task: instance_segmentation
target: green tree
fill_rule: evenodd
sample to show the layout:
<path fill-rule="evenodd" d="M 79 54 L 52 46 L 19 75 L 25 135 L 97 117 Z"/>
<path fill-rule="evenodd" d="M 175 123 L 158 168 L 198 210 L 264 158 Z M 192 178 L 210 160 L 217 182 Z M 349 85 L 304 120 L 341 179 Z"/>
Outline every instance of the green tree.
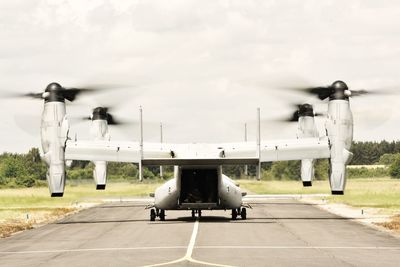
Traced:
<path fill-rule="evenodd" d="M 389 173 L 391 177 L 396 178 L 400 178 L 400 156 L 399 156 L 395 158 L 395 159 L 392 163 L 389 168 Z"/>
<path fill-rule="evenodd" d="M 396 158 L 399 158 L 400 156 L 400 154 L 398 153 L 394 154 L 390 154 L 386 153 L 387 154 L 384 154 L 380 157 L 379 162 L 380 164 L 385 165 L 390 165 L 395 162 Z"/>
<path fill-rule="evenodd" d="M 329 160 L 327 159 L 317 159 L 314 164 L 315 175 L 315 179 L 318 180 L 324 180 L 328 179 L 329 173 Z"/>
<path fill-rule="evenodd" d="M 41 158 L 38 148 L 33 148 L 23 157 L 26 170 L 29 175 L 35 180 L 46 180 L 46 177 L 47 167 L 45 163 Z"/>
<path fill-rule="evenodd" d="M 0 176 L 7 178 L 15 178 L 21 176 L 26 176 L 27 172 L 23 161 L 21 157 L 17 155 L 11 155 L 2 159 L 0 170 Z"/>
<path fill-rule="evenodd" d="M 300 178 L 300 171 L 301 161 L 280 161 L 278 162 L 274 162 L 272 165 L 271 171 L 271 175 L 276 179 L 281 180 L 299 180 Z"/>

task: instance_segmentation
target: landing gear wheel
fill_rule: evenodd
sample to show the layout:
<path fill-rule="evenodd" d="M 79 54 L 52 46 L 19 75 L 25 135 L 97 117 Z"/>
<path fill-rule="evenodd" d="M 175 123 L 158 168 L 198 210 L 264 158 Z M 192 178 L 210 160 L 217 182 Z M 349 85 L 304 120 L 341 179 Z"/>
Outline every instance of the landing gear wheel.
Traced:
<path fill-rule="evenodd" d="M 159 216 L 160 220 L 161 221 L 165 221 L 165 210 L 160 210 Z"/>
<path fill-rule="evenodd" d="M 202 211 L 200 210 L 198 210 L 198 216 L 200 219 L 202 215 Z"/>
<path fill-rule="evenodd" d="M 155 221 L 156 215 L 156 213 L 154 209 L 151 209 L 150 212 L 150 221 Z"/>
<path fill-rule="evenodd" d="M 242 220 L 246 220 L 247 216 L 246 208 L 242 208 L 241 211 L 240 215 L 241 213 L 241 216 Z"/>
<path fill-rule="evenodd" d="M 191 213 L 192 218 L 195 218 L 195 210 L 192 210 Z"/>
<path fill-rule="evenodd" d="M 236 220 L 238 214 L 236 209 L 232 209 L 232 220 Z"/>

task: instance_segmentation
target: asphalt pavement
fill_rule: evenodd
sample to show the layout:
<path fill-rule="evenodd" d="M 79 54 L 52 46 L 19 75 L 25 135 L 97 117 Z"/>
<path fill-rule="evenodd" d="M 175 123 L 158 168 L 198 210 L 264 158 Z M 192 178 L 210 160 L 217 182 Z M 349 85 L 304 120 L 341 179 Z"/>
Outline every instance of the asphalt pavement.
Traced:
<path fill-rule="evenodd" d="M 145 203 L 138 201 L 105 204 L 88 209 L 67 217 L 60 221 L 14 235 L 0 240 L 0 266 L 160 266 L 336 266 L 400 266 L 400 239 L 345 218 L 331 214 L 312 205 L 285 198 L 258 198 L 253 200 L 253 209 L 247 211 L 247 220 L 230 221 L 230 211 L 204 211 L 201 218 L 192 219 L 190 211 L 167 211 L 166 221 L 149 222 L 149 210 L 145 210 Z"/>

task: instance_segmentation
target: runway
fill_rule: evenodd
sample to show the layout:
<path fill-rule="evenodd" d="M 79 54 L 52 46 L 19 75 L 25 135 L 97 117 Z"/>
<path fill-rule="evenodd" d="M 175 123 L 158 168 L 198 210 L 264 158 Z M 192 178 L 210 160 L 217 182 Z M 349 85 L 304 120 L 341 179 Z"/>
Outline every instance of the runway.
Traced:
<path fill-rule="evenodd" d="M 149 222 L 149 211 L 144 209 L 143 201 L 138 201 L 107 204 L 88 209 L 57 222 L 0 240 L 0 266 L 182 266 L 346 266 L 399 266 L 400 258 L 400 240 L 387 234 L 319 209 L 315 206 L 291 199 L 261 198 L 253 199 L 253 209 L 248 211 L 248 220 L 230 221 L 230 211 L 204 211 L 201 219 L 192 219 L 189 211 L 167 211 L 166 221 Z"/>

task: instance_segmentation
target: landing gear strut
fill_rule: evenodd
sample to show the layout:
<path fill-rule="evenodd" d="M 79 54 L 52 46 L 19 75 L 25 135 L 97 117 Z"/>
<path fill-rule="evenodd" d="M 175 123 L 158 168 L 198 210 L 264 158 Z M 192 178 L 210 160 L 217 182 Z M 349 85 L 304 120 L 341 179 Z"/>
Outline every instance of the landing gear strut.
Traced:
<path fill-rule="evenodd" d="M 160 219 L 160 221 L 165 221 L 165 210 L 153 209 L 151 209 L 150 212 L 150 221 L 155 221 L 156 217 L 159 217 Z"/>

